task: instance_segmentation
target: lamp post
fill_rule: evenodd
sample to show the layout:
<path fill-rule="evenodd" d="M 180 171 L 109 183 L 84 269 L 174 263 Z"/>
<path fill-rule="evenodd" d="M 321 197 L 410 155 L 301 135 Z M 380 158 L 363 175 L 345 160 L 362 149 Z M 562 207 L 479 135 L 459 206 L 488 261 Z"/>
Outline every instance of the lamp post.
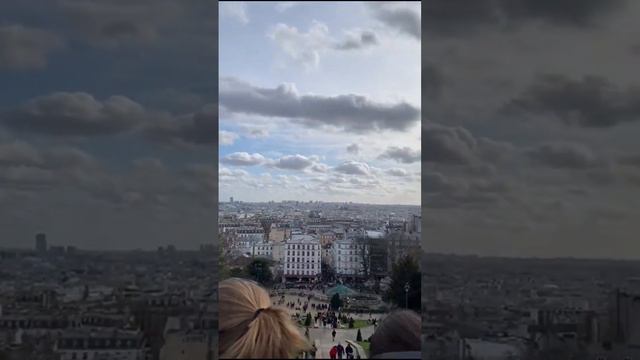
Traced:
<path fill-rule="evenodd" d="M 408 308 L 408 294 L 410 287 L 409 282 L 406 282 L 404 286 L 405 296 L 405 308 L 409 309 Z"/>

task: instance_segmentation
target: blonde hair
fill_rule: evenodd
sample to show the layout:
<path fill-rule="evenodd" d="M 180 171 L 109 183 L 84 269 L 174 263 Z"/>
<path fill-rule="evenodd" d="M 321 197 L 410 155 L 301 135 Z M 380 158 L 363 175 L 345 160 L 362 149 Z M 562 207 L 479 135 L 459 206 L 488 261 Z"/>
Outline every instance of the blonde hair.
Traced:
<path fill-rule="evenodd" d="M 268 292 L 254 282 L 237 278 L 230 278 L 219 283 L 219 352 L 221 358 L 293 358 L 303 351 L 310 350 L 310 345 L 293 322 L 287 310 L 283 308 L 273 307 Z"/>

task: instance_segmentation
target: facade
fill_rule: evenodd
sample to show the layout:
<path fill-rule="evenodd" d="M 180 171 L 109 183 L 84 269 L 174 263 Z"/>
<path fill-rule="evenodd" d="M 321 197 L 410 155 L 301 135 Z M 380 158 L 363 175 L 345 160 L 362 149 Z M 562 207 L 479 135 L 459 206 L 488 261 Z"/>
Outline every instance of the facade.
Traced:
<path fill-rule="evenodd" d="M 87 331 L 65 332 L 56 343 L 55 351 L 61 360 L 98 360 L 102 359 L 119 360 L 144 360 L 146 355 L 146 345 L 141 332 L 135 331 L 114 331 Z"/>
<path fill-rule="evenodd" d="M 333 245 L 333 262 L 337 277 L 349 277 L 364 276 L 366 271 L 364 262 L 366 259 L 368 252 L 367 247 L 361 242 L 357 241 L 357 237 L 347 237 L 347 239 L 335 241 Z"/>
<path fill-rule="evenodd" d="M 285 245 L 284 264 L 284 274 L 285 278 L 290 278 L 309 279 L 318 277 L 321 273 L 321 248 L 318 237 L 311 235 L 293 235 L 291 239 L 287 241 Z"/>

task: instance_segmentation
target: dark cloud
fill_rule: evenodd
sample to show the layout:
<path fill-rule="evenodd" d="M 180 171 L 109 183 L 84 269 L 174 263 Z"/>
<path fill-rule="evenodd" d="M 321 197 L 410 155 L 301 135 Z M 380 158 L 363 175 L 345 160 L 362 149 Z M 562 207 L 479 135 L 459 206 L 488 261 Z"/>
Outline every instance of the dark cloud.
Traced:
<path fill-rule="evenodd" d="M 508 31 L 527 21 L 541 21 L 552 25 L 574 27 L 588 27 L 596 25 L 601 17 L 620 7 L 624 0 L 570 0 L 566 1 L 544 0 L 478 0 L 469 2 L 464 0 L 436 0 L 423 3 L 421 7 L 426 17 L 422 23 L 424 30 L 432 34 L 452 36 L 472 34 L 480 28 L 492 28 Z"/>
<path fill-rule="evenodd" d="M 34 166 L 41 165 L 44 161 L 41 154 L 31 145 L 23 141 L 12 141 L 14 142 L 0 143 L 0 166 Z"/>
<path fill-rule="evenodd" d="M 381 3 L 371 2 L 370 6 L 374 13 L 375 17 L 386 25 L 402 33 L 406 34 L 419 40 L 421 37 L 421 15 L 417 7 L 414 9 L 403 7 L 397 7 L 391 3 Z"/>
<path fill-rule="evenodd" d="M 422 150 L 423 161 L 428 162 L 451 164 L 468 164 L 475 160 L 475 152 L 477 141 L 469 131 L 461 127 L 449 127 L 433 124 L 424 124 L 422 130 Z"/>
<path fill-rule="evenodd" d="M 597 167 L 600 163 L 590 149 L 582 145 L 573 143 L 547 143 L 526 151 L 526 155 L 530 158 L 539 163 L 554 168 L 581 169 Z"/>
<path fill-rule="evenodd" d="M 562 75 L 542 75 L 527 89 L 520 95 L 509 102 L 504 109 L 509 113 L 514 114 L 552 116 L 570 126 L 575 126 L 599 128 L 608 128 L 624 122 L 640 120 L 640 90 L 636 89 L 621 90 L 602 77 L 587 76 L 580 80 L 574 80 Z"/>
<path fill-rule="evenodd" d="M 359 153 L 360 149 L 359 145 L 357 143 L 353 143 L 353 144 L 348 145 L 346 149 L 348 153 L 356 155 Z"/>
<path fill-rule="evenodd" d="M 64 44 L 63 40 L 55 34 L 41 29 L 29 28 L 19 25 L 11 25 L 9 26 L 0 26 L 0 70 L 21 70 L 42 69 L 46 67 L 49 54 L 55 50 L 62 48 Z"/>
<path fill-rule="evenodd" d="M 139 44 L 150 43 L 158 38 L 162 30 L 167 29 L 180 22 L 181 17 L 185 14 L 191 1 L 179 2 L 164 0 L 135 0 L 124 2 L 117 0 L 66 0 L 60 2 L 57 10 L 65 19 L 73 32 L 74 36 L 82 37 L 91 45 L 101 47 L 115 47 L 127 44 Z"/>
<path fill-rule="evenodd" d="M 433 64 L 423 61 L 422 68 L 422 96 L 430 100 L 437 100 L 441 96 L 445 83 L 445 79 L 444 74 L 441 69 Z"/>
<path fill-rule="evenodd" d="M 415 150 L 408 147 L 401 147 L 391 146 L 386 149 L 380 156 L 379 154 L 379 159 L 385 159 L 394 160 L 398 162 L 408 164 L 421 161 L 421 155 L 420 150 Z"/>
<path fill-rule="evenodd" d="M 407 103 L 383 104 L 374 102 L 363 96 L 355 95 L 342 95 L 331 97 L 312 95 L 300 95 L 292 85 L 281 85 L 276 88 L 259 88 L 232 78 L 223 78 L 220 85 L 219 102 L 225 109 L 233 112 L 287 118 L 311 127 L 332 126 L 356 133 L 364 133 L 383 130 L 393 130 L 402 131 L 407 129 L 413 125 L 419 120 L 420 110 Z"/>
<path fill-rule="evenodd" d="M 79 136 L 113 135 L 131 130 L 143 122 L 148 115 L 142 106 L 124 96 L 112 96 L 103 101 L 98 100 L 86 93 L 78 92 L 73 93 L 63 92 L 57 92 L 49 95 L 38 97 L 28 101 L 17 109 L 8 113 L 3 116 L 4 124 L 13 130 L 60 136 L 68 135 Z"/>
<path fill-rule="evenodd" d="M 146 135 L 153 139 L 166 142 L 183 144 L 204 145 L 208 146 L 217 144 L 218 140 L 218 112 L 214 105 L 208 105 L 201 110 L 195 113 L 173 117 L 171 116 L 158 117 L 148 124 L 145 130 Z"/>
<path fill-rule="evenodd" d="M 351 35 L 346 39 L 342 41 L 335 44 L 334 48 L 338 50 L 356 50 L 375 45 L 379 42 L 375 33 L 371 31 L 363 31 L 358 34 Z"/>

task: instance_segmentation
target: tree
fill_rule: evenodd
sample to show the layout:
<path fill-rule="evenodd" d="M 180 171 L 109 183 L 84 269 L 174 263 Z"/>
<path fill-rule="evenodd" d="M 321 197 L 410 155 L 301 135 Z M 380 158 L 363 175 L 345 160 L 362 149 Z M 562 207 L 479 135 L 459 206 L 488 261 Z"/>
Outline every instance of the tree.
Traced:
<path fill-rule="evenodd" d="M 335 278 L 335 270 L 327 263 L 323 261 L 321 264 L 321 276 L 323 281 L 325 282 L 329 282 L 334 280 Z"/>
<path fill-rule="evenodd" d="M 353 318 L 350 318 L 348 322 L 348 325 L 350 329 L 354 328 L 354 324 L 355 322 Z"/>
<path fill-rule="evenodd" d="M 413 255 L 410 254 L 403 257 L 393 264 L 390 288 L 386 294 L 385 299 L 400 307 L 405 307 L 407 301 L 409 309 L 419 312 L 421 308 L 421 275 L 418 264 Z M 408 293 L 405 292 L 405 285 L 409 285 Z"/>
<path fill-rule="evenodd" d="M 308 312 L 306 318 L 305 322 L 305 326 L 307 327 L 311 326 L 312 320 L 311 314 L 309 313 Z"/>
<path fill-rule="evenodd" d="M 259 283 L 264 285 L 267 284 L 271 284 L 273 279 L 273 275 L 270 269 L 270 263 L 267 259 L 258 258 L 253 260 L 247 265 L 246 270 L 247 274 L 253 279 Z"/>
<path fill-rule="evenodd" d="M 337 293 L 333 295 L 331 299 L 330 304 L 332 310 L 336 310 L 342 306 L 342 301 L 338 293 Z"/>
<path fill-rule="evenodd" d="M 361 331 L 362 330 L 358 329 L 356 340 L 358 342 L 362 342 L 362 336 Z"/>

